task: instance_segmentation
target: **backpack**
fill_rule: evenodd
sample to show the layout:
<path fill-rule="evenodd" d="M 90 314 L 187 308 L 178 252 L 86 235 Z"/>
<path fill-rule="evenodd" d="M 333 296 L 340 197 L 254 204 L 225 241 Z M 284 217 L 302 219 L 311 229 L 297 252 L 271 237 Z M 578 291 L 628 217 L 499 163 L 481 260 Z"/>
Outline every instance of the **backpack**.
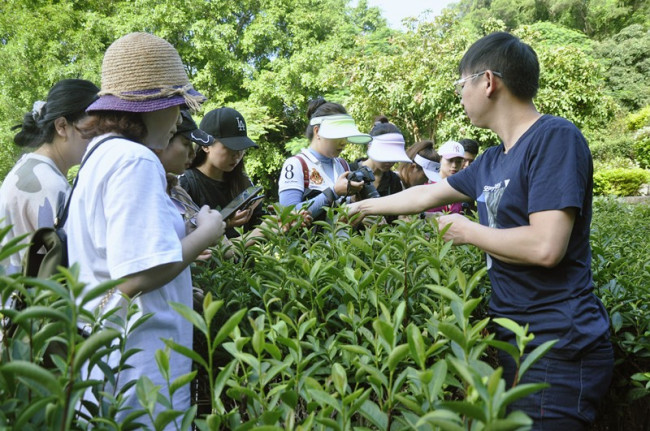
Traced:
<path fill-rule="evenodd" d="M 109 136 L 98 142 L 88 153 L 81 163 L 80 167 L 69 194 L 64 205 L 60 208 L 53 227 L 43 227 L 36 230 L 31 239 L 30 244 L 23 258 L 23 275 L 29 277 L 48 278 L 57 273 L 59 266 L 68 267 L 67 236 L 63 228 L 67 219 L 71 197 L 77 184 L 80 172 L 84 164 L 95 150 L 103 143 L 109 139 L 118 138 L 123 138 L 120 136 Z"/>
<path fill-rule="evenodd" d="M 305 193 L 305 197 L 309 192 L 309 184 L 310 182 L 309 177 L 309 173 L 307 164 L 304 158 L 301 154 L 294 155 L 299 161 L 301 165 L 303 173 L 303 184 Z M 346 172 L 350 170 L 350 168 L 348 164 L 347 161 L 342 158 L 336 158 Z M 320 193 L 315 193 L 318 194 Z"/>

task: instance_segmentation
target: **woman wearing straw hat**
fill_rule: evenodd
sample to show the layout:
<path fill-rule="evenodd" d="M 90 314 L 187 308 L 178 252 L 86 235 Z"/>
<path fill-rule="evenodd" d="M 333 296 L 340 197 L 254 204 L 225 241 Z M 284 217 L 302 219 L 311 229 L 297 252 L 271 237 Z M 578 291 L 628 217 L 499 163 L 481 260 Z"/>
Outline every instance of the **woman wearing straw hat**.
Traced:
<path fill-rule="evenodd" d="M 54 226 L 55 218 L 70 189 L 66 176 L 70 167 L 79 163 L 88 143 L 87 139 L 82 138 L 76 126 L 79 121 L 86 116 L 85 109 L 96 99 L 99 89 L 89 81 L 77 79 L 65 79 L 56 83 L 50 90 L 46 101 L 36 101 L 33 110 L 25 114 L 21 125 L 14 127 L 21 129 L 14 137 L 15 144 L 21 147 L 37 147 L 36 150 L 23 156 L 7 175 L 0 189 L 0 227 L 13 225 L 3 238 L 3 244 L 18 236 L 30 233 L 42 227 Z M 25 249 L 12 255 L 2 262 L 5 274 L 20 272 L 22 259 Z"/>
<path fill-rule="evenodd" d="M 310 142 L 310 146 L 299 154 L 286 160 L 282 168 L 279 180 L 279 203 L 284 206 L 298 206 L 303 203 L 314 218 L 323 213 L 324 208 L 333 205 L 341 199 L 355 194 L 361 190 L 364 182 L 348 181 L 347 176 L 349 169 L 348 163 L 339 156 L 348 142 L 366 144 L 372 140 L 370 135 L 361 133 L 357 128 L 353 119 L 340 104 L 328 102 L 321 98 L 310 102 L 307 114 L 310 122 L 305 133 Z"/>
<path fill-rule="evenodd" d="M 161 394 L 168 394 L 167 383 L 158 369 L 154 353 L 166 347 L 161 339 L 171 339 L 191 350 L 192 344 L 192 326 L 171 308 L 170 301 L 192 306 L 192 290 L 189 264 L 204 250 L 217 242 L 224 232 L 224 224 L 218 212 L 205 207 L 196 215 L 197 229 L 187 235 L 180 214 L 166 193 L 165 171 L 154 151 L 166 147 L 179 122 L 179 109 L 183 104 L 195 109 L 204 98 L 190 84 L 178 53 L 167 41 L 146 33 L 131 33 L 115 41 L 106 51 L 102 66 L 102 88 L 99 99 L 86 109 L 90 116 L 79 126 L 84 137 L 91 138 L 71 201 L 67 225 L 69 260 L 80 264 L 80 279 L 90 288 L 110 279 L 124 279 L 117 291 L 89 301 L 85 306 L 89 311 L 101 313 L 116 308 L 122 310 L 112 316 L 125 318 L 128 297 L 140 308 L 125 324 L 131 325 L 146 313 L 151 315 L 143 324 L 126 333 L 126 349 L 141 349 L 126 360 L 127 367 L 121 367 L 115 388 L 107 381 L 105 390 L 112 395 L 122 394 L 125 409 L 118 412 L 115 418 L 120 423 L 135 409 L 141 409 L 134 386 L 124 386 L 145 375 L 156 385 L 161 385 Z M 191 359 L 172 352 L 170 358 L 170 382 L 191 371 Z M 174 410 L 187 411 L 190 405 L 189 384 L 175 392 L 171 401 Z M 109 366 L 116 367 L 120 362 L 119 351 L 114 351 L 107 359 Z M 92 368 L 89 377 L 103 379 L 101 369 Z M 156 413 L 169 409 L 158 403 Z M 173 421 L 167 428 L 175 428 Z"/>

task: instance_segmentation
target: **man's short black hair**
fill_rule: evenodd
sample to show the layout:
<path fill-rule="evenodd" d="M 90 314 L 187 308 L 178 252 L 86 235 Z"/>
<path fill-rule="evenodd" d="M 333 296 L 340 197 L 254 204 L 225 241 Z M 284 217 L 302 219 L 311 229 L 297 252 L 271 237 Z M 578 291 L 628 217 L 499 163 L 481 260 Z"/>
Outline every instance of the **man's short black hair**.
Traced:
<path fill-rule="evenodd" d="M 466 139 L 462 139 L 459 143 L 463 146 L 465 152 L 467 152 L 474 155 L 474 156 L 478 155 L 479 150 L 479 146 L 477 141 L 473 140 L 474 139 L 464 138 Z"/>
<path fill-rule="evenodd" d="M 513 95 L 522 100 L 531 100 L 536 94 L 539 87 L 539 64 L 537 56 L 533 49 L 518 38 L 506 32 L 495 32 L 484 37 L 472 44 L 463 57 L 459 65 L 459 75 L 471 74 L 489 70 L 501 73 L 503 82 Z"/>

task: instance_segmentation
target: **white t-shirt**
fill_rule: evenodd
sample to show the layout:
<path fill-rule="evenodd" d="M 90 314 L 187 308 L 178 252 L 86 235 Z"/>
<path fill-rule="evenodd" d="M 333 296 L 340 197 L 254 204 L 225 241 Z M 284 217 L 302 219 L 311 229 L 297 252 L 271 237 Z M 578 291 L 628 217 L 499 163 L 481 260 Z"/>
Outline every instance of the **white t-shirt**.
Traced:
<path fill-rule="evenodd" d="M 39 228 L 53 226 L 59 206 L 64 204 L 70 188 L 66 178 L 60 171 L 52 160 L 42 155 L 31 153 L 23 155 L 11 170 L 0 187 L 0 220 L 0 226 L 14 225 L 2 240 L 2 245 L 16 237 L 27 233 L 31 233 Z M 6 274 L 21 272 L 21 261 L 27 249 L 23 249 L 0 262 Z"/>
<path fill-rule="evenodd" d="M 179 212 L 165 191 L 166 181 L 164 169 L 156 155 L 144 145 L 118 138 L 106 141 L 92 153 L 79 173 L 78 184 L 72 196 L 66 228 L 70 264 L 80 263 L 80 280 L 88 284 L 89 289 L 104 281 L 116 279 L 160 265 L 182 260 L 181 238 L 185 236 L 185 227 Z M 136 319 L 147 313 L 153 313 L 149 319 L 128 336 L 126 349 L 143 349 L 127 361 L 134 368 L 120 372 L 119 386 L 142 376 L 148 376 L 155 385 L 162 385 L 161 393 L 167 394 L 166 384 L 159 371 L 154 356 L 157 349 L 165 349 L 161 338 L 168 338 L 188 348 L 192 349 L 192 325 L 171 308 L 169 302 L 174 301 L 192 307 L 191 271 L 187 268 L 166 286 L 137 297 L 134 301 L 141 309 L 132 319 Z M 170 362 L 171 381 L 191 371 L 191 360 L 172 351 Z M 173 409 L 184 411 L 190 407 L 189 384 L 174 394 Z M 111 298 L 103 310 L 109 310 L 119 305 L 123 307 L 119 315 L 125 317 L 126 302 L 117 292 Z M 133 386 L 127 393 L 126 405 L 141 409 Z M 85 305 L 90 310 L 96 309 L 104 297 L 99 297 Z M 100 370 L 94 368 L 91 378 L 102 378 Z M 108 362 L 113 366 L 118 363 L 119 358 L 115 354 Z M 88 144 L 90 149 L 105 135 L 96 138 Z M 128 415 L 127 411 L 118 414 L 118 420 Z"/>

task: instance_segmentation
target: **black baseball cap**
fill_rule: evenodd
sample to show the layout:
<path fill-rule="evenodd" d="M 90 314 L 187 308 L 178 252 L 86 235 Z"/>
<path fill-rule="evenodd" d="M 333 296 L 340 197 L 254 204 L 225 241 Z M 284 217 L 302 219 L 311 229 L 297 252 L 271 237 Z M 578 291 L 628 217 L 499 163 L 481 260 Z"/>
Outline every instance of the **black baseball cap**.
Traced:
<path fill-rule="evenodd" d="M 176 134 L 179 134 L 185 137 L 191 141 L 201 146 L 211 146 L 215 141 L 214 137 L 199 128 L 191 116 L 188 110 L 181 110 L 182 123 L 177 128 Z"/>
<path fill-rule="evenodd" d="M 237 151 L 259 146 L 247 136 L 247 129 L 245 119 L 239 112 L 232 108 L 224 107 L 210 111 L 205 115 L 200 124 L 200 128 L 210 134 L 229 149 Z"/>

